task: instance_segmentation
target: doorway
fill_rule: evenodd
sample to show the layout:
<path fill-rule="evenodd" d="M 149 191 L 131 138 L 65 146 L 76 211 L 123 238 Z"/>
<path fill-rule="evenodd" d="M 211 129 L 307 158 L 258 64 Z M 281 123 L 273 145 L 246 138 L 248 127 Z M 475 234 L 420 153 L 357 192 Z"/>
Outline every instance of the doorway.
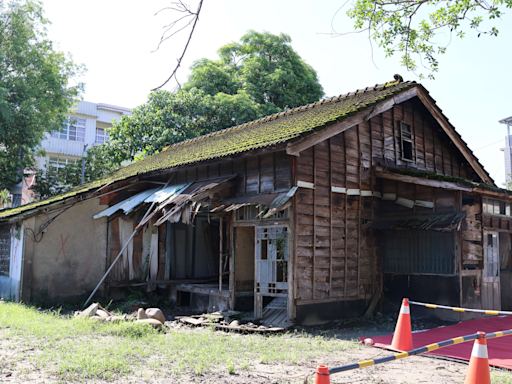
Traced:
<path fill-rule="evenodd" d="M 500 281 L 499 245 L 499 237 L 498 232 L 484 232 L 484 263 L 482 285 L 482 305 L 484 309 L 493 310 L 501 310 Z"/>
<path fill-rule="evenodd" d="M 255 296 L 254 313 L 255 317 L 265 319 L 265 313 L 271 314 L 274 318 L 274 322 L 286 321 L 287 317 L 288 275 L 288 227 L 256 227 L 255 251 L 256 255 L 255 266 Z M 266 306 L 264 311 L 264 304 L 271 300 Z"/>

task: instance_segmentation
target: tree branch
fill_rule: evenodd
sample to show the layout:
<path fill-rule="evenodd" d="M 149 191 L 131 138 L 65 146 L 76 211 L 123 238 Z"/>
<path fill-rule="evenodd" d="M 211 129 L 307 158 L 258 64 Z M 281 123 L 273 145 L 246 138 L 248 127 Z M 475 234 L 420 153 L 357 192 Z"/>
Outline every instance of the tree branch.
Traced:
<path fill-rule="evenodd" d="M 191 12 L 189 7 L 182 3 L 182 1 L 180 0 L 177 8 L 168 7 L 169 9 L 173 9 L 182 12 L 188 12 L 193 18 L 186 26 L 173 33 L 172 35 L 164 38 L 165 33 L 176 24 L 176 22 L 184 18 L 184 16 L 175 22 L 170 24 L 170 28 L 165 31 L 157 48 L 157 50 L 162 42 L 173 36 L 185 28 L 193 22 L 192 28 L 189 35 L 188 39 L 182 53 L 180 57 L 177 61 L 177 64 L 172 73 L 164 83 L 157 87 L 152 89 L 151 92 L 161 88 L 167 84 L 172 78 L 176 76 L 176 73 L 179 68 L 184 57 L 193 35 L 199 17 L 203 2 L 203 0 L 200 0 L 197 11 L 195 13 Z M 179 9 L 181 6 L 181 10 Z"/>

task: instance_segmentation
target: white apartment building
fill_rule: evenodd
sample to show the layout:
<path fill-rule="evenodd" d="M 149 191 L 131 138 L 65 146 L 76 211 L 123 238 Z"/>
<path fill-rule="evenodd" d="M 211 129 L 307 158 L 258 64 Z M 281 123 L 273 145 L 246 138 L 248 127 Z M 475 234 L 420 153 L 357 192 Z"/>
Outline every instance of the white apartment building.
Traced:
<path fill-rule="evenodd" d="M 42 157 L 38 159 L 38 167 L 43 168 L 47 163 L 52 167 L 62 167 L 71 162 L 75 162 L 80 160 L 84 152 L 85 145 L 87 149 L 102 143 L 109 139 L 105 129 L 112 126 L 112 119 L 119 119 L 124 115 L 131 115 L 130 109 L 103 103 L 96 103 L 81 101 L 76 110 L 71 111 L 67 122 L 60 132 L 55 132 L 44 140 L 41 145 L 46 151 L 46 157 Z"/>
<path fill-rule="evenodd" d="M 500 119 L 499 123 L 507 125 L 507 135 L 505 138 L 505 147 L 500 149 L 504 151 L 505 167 L 505 178 L 506 182 L 504 183 L 505 187 L 512 181 L 512 137 L 510 133 L 510 127 L 512 124 L 512 116 L 501 120 Z"/>
<path fill-rule="evenodd" d="M 42 141 L 41 146 L 46 152 L 46 157 L 38 157 L 37 164 L 38 168 L 43 169 L 48 165 L 47 169 L 55 169 L 60 168 L 71 162 L 77 162 L 81 160 L 85 150 L 102 143 L 109 139 L 106 129 L 112 126 L 112 119 L 119 119 L 124 115 L 130 116 L 131 112 L 129 108 L 122 107 L 104 103 L 95 103 L 84 101 L 80 101 L 76 109 L 70 111 L 67 121 L 60 132 L 55 132 L 48 135 L 46 139 Z M 15 206 L 26 204 L 34 200 L 33 192 L 29 189 L 34 182 L 37 182 L 33 174 L 24 180 L 23 183 L 12 189 L 12 195 Z M 15 191 L 17 187 L 19 191 Z M 21 194 L 16 196 L 16 193 Z"/>

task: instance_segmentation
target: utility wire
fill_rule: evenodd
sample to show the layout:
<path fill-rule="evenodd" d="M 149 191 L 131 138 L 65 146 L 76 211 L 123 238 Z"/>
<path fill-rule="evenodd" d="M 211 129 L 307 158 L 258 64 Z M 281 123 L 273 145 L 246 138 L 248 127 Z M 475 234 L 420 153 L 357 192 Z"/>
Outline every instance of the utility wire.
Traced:
<path fill-rule="evenodd" d="M 503 139 L 500 140 L 492 143 L 479 148 L 472 151 L 474 152 L 487 147 L 500 143 L 504 142 L 503 141 Z"/>

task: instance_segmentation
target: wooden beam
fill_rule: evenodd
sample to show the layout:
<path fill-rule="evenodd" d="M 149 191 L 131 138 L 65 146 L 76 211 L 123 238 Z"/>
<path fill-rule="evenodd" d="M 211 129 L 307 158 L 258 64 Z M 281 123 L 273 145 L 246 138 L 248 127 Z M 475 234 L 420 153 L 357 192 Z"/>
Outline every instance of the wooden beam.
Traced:
<path fill-rule="evenodd" d="M 384 171 L 381 167 L 377 167 L 375 174 L 376 177 L 391 180 L 399 181 L 407 183 L 428 186 L 436 188 L 441 188 L 451 190 L 456 190 L 468 192 L 472 192 L 474 189 L 470 187 L 464 187 L 452 182 L 441 181 L 428 179 L 424 178 L 411 176 L 388 172 Z"/>
<path fill-rule="evenodd" d="M 376 307 L 381 297 L 382 291 L 379 289 L 374 295 L 367 310 L 364 315 L 364 317 L 368 317 L 372 314 Z"/>
<path fill-rule="evenodd" d="M 333 183 L 332 170 L 331 143 L 331 139 L 328 139 L 328 148 L 329 170 L 329 184 L 330 188 L 329 195 L 329 210 L 330 208 L 329 217 L 329 291 L 328 296 L 331 297 L 332 295 L 332 269 L 333 247 L 333 238 L 332 234 L 333 228 L 332 229 L 333 213 L 332 189 Z"/>
<path fill-rule="evenodd" d="M 219 292 L 222 292 L 223 272 L 223 220 L 224 220 L 221 216 L 220 221 L 219 232 L 220 236 L 219 247 Z"/>
<path fill-rule="evenodd" d="M 505 199 L 512 200 L 512 195 L 502 192 L 490 191 L 482 188 L 478 188 L 478 187 L 473 189 L 473 192 L 477 192 L 484 195 L 488 195 L 498 197 Z"/>
<path fill-rule="evenodd" d="M 165 269 L 164 278 L 165 280 L 169 280 L 171 275 L 170 276 L 171 266 L 171 236 L 172 232 L 171 230 L 172 226 L 171 222 L 167 221 L 166 228 L 166 250 Z"/>
<path fill-rule="evenodd" d="M 367 109 L 358 113 L 339 122 L 311 134 L 292 143 L 288 143 L 286 148 L 287 154 L 297 156 L 304 150 L 338 134 L 356 125 L 364 122 L 379 114 L 392 108 L 396 104 L 398 104 L 417 96 L 417 86 L 408 90 L 398 94 L 382 102 L 377 104 L 370 110 Z"/>
<path fill-rule="evenodd" d="M 312 253 L 312 299 L 315 299 L 315 281 L 316 247 L 316 191 L 317 190 L 313 189 L 313 230 Z M 313 145 L 312 149 L 313 153 L 313 184 L 316 185 L 316 149 Z"/>
<path fill-rule="evenodd" d="M 421 86 L 417 86 L 417 95 L 451 140 L 452 140 L 468 162 L 473 168 L 480 178 L 486 183 L 495 186 L 494 182 L 492 180 L 475 157 L 469 150 L 466 144 L 462 140 L 460 136 L 454 131 L 454 129 L 425 90 Z"/>

